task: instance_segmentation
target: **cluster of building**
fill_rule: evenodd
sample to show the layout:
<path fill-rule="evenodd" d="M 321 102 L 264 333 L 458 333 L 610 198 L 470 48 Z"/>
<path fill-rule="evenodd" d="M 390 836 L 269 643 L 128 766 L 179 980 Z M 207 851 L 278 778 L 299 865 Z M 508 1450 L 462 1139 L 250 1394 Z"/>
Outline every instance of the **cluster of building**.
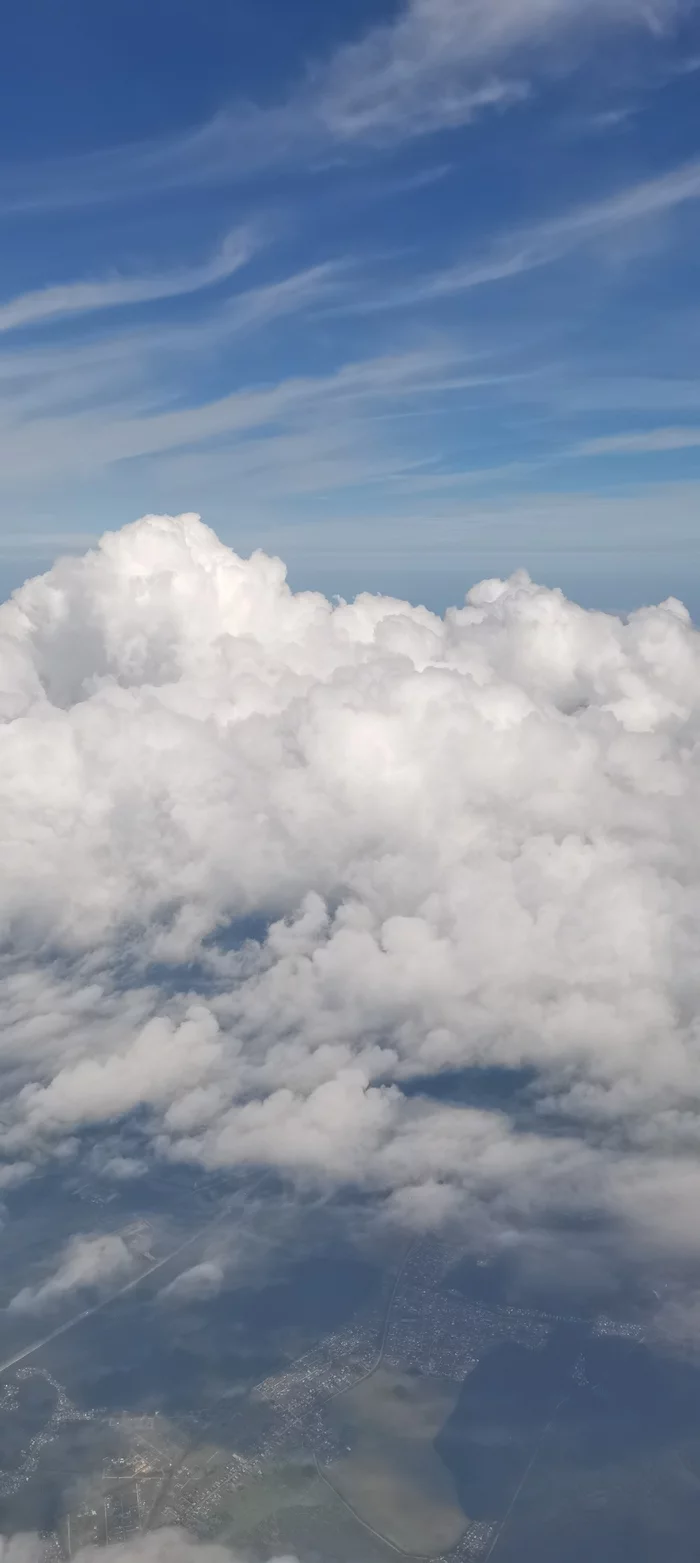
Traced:
<path fill-rule="evenodd" d="M 435 1375 L 461 1382 L 489 1348 L 507 1341 L 535 1348 L 543 1344 L 552 1330 L 550 1322 L 541 1316 L 524 1311 L 469 1302 L 453 1292 L 434 1292 L 425 1287 L 406 1285 L 396 1298 L 386 1338 L 385 1359 L 388 1363 L 428 1375 Z"/>
<path fill-rule="evenodd" d="M 642 1341 L 644 1334 L 643 1328 L 640 1324 L 613 1319 L 601 1314 L 594 1322 L 592 1333 L 597 1336 L 617 1337 L 634 1341 Z"/>
<path fill-rule="evenodd" d="M 215 1537 L 220 1527 L 222 1509 L 228 1504 L 231 1494 L 262 1475 L 263 1467 L 261 1461 L 218 1449 L 209 1461 L 188 1466 L 184 1464 L 174 1473 L 168 1485 L 166 1504 L 158 1511 L 158 1524 L 177 1524 L 197 1533 L 201 1537 Z"/>
<path fill-rule="evenodd" d="M 257 1386 L 254 1392 L 254 1399 L 274 1409 L 274 1421 L 269 1432 L 271 1447 L 278 1448 L 292 1436 L 298 1437 L 302 1425 L 305 1433 L 318 1408 L 343 1392 L 369 1371 L 377 1355 L 377 1339 L 380 1323 L 378 1315 L 370 1315 L 353 1322 L 327 1336 L 320 1345 L 300 1358 L 286 1371 L 269 1377 Z"/>
<path fill-rule="evenodd" d="M 68 1515 L 66 1539 L 46 1536 L 44 1563 L 56 1563 L 88 1543 L 124 1541 L 150 1525 L 179 1524 L 202 1536 L 215 1536 L 233 1492 L 252 1484 L 288 1454 L 304 1451 L 320 1467 L 330 1467 L 343 1452 L 328 1415 L 329 1402 L 385 1364 L 402 1369 L 461 1382 L 488 1350 L 507 1341 L 534 1349 L 541 1348 L 557 1323 L 568 1322 L 534 1310 L 470 1300 L 448 1284 L 455 1253 L 433 1239 L 412 1245 L 390 1294 L 388 1277 L 384 1309 L 378 1307 L 330 1334 L 286 1369 L 261 1381 L 246 1400 L 230 1406 L 221 1443 L 204 1447 L 206 1415 L 190 1455 L 183 1441 L 175 1447 L 162 1419 L 107 1418 L 127 1440 L 128 1454 L 107 1460 L 96 1489 L 99 1496 Z M 22 1469 L 0 1475 L 0 1495 L 15 1491 L 37 1465 L 42 1446 L 55 1437 L 63 1421 L 89 1420 L 99 1413 L 77 1411 L 62 1388 L 45 1370 L 30 1367 L 17 1370 L 16 1381 L 2 1389 L 1 1409 L 14 1409 L 21 1379 L 39 1373 L 53 1386 L 57 1398 L 50 1421 L 30 1442 Z M 457 1548 L 433 1563 L 468 1563 L 487 1555 L 497 1528 L 484 1521 L 468 1521 Z M 595 1335 L 640 1339 L 641 1327 L 600 1316 L 591 1329 Z M 136 1252 L 150 1258 L 152 1233 L 147 1222 L 138 1222 L 124 1234 Z M 581 1355 L 572 1370 L 575 1382 L 586 1384 L 585 1358 Z"/>
<path fill-rule="evenodd" d="M 435 1559 L 432 1563 L 471 1563 L 475 1559 L 483 1558 L 487 1553 L 498 1527 L 491 1522 L 470 1520 L 456 1547 L 448 1554 L 441 1558 Z"/>
<path fill-rule="evenodd" d="M 56 1399 L 50 1416 L 40 1430 L 28 1440 L 26 1450 L 22 1450 L 22 1462 L 16 1468 L 10 1471 L 0 1469 L 0 1496 L 8 1497 L 17 1492 L 37 1469 L 43 1448 L 55 1438 L 64 1422 L 93 1421 L 98 1414 L 94 1411 L 80 1411 L 71 1402 L 63 1386 L 45 1368 L 31 1367 L 21 1367 L 16 1370 L 14 1386 L 7 1387 L 14 1390 L 4 1402 L 3 1409 L 21 1413 L 21 1399 L 18 1386 L 23 1381 L 36 1377 L 43 1378 L 55 1391 Z"/>

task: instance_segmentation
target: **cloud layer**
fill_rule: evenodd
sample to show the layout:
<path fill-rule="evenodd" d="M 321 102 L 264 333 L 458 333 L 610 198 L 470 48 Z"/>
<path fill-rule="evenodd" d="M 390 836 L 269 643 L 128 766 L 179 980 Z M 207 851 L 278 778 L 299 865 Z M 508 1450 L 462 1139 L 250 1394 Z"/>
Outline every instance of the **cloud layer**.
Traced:
<path fill-rule="evenodd" d="M 393 599 L 363 596 L 350 605 L 287 589 L 281 562 L 261 554 L 240 560 L 193 516 L 145 518 L 28 584 L 0 612 L 3 715 L 3 980 L 4 1154 L 10 1167 L 76 1148 L 75 1134 L 140 1113 L 151 1153 L 213 1167 L 270 1166 L 327 1188 L 349 1183 L 366 1190 L 391 1217 L 418 1228 L 455 1218 L 485 1238 L 509 1242 L 574 1217 L 595 1215 L 631 1254 L 697 1254 L 699 1046 L 698 1011 L 700 638 L 678 601 L 639 611 L 628 621 L 585 611 L 522 575 L 478 585 L 445 619 Z M 530 1071 L 526 1116 L 463 1104 L 474 1068 Z M 457 1071 L 462 1101 L 438 1100 L 426 1080 Z"/>
<path fill-rule="evenodd" d="M 239 1555 L 222 1545 L 200 1541 L 180 1530 L 166 1527 L 153 1532 L 132 1537 L 128 1541 L 111 1543 L 104 1547 L 90 1546 L 79 1549 L 73 1556 L 81 1563 L 235 1563 Z M 46 1552 L 45 1544 L 37 1534 L 29 1533 L 0 1538 L 0 1563 L 40 1563 Z M 296 1563 L 291 1558 L 272 1559 L 272 1563 Z"/>

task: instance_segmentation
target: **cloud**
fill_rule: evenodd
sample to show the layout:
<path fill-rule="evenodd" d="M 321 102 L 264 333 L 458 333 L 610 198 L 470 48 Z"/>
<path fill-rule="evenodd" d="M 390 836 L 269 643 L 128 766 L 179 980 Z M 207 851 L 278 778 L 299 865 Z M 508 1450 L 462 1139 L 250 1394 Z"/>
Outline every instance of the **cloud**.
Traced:
<path fill-rule="evenodd" d="M 235 293 L 194 322 L 187 320 L 143 323 L 119 333 L 104 328 L 95 336 L 39 345 L 36 338 L 20 347 L 17 337 L 0 355 L 0 444 L 17 455 L 16 476 L 28 483 L 65 472 L 83 474 L 91 468 L 92 452 L 102 447 L 112 424 L 136 423 L 163 409 L 173 409 L 173 383 L 179 383 L 183 406 L 192 394 L 191 378 L 243 335 L 254 330 L 261 334 L 270 323 L 293 315 L 301 319 L 347 291 L 349 266 L 340 261 L 320 264 Z M 26 533 L 36 536 L 34 518 Z"/>
<path fill-rule="evenodd" d="M 104 310 L 181 296 L 204 289 L 229 278 L 249 261 L 254 245 L 251 233 L 241 230 L 230 233 L 211 260 L 197 267 L 151 276 L 117 277 L 49 286 L 20 296 L 0 305 L 0 333 L 70 315 Z"/>
<path fill-rule="evenodd" d="M 143 1176 L 147 1171 L 147 1164 L 137 1158 L 116 1155 L 105 1160 L 100 1169 L 101 1175 L 118 1182 L 127 1182 Z"/>
<path fill-rule="evenodd" d="M 13 1163 L 7 1163 L 0 1168 L 0 1190 L 7 1190 L 25 1181 L 32 1176 L 35 1170 L 34 1164 L 29 1161 L 21 1161 Z"/>
<path fill-rule="evenodd" d="M 458 263 L 394 291 L 390 302 L 396 307 L 456 294 L 509 279 L 551 264 L 625 226 L 639 223 L 700 199 L 700 161 L 693 160 L 652 179 L 635 183 L 600 200 L 575 207 L 561 215 L 509 233 L 486 253 Z"/>
<path fill-rule="evenodd" d="M 72 1555 L 79 1563 L 239 1563 L 240 1555 L 223 1545 L 199 1540 L 178 1529 L 166 1527 L 118 1542 L 112 1542 L 105 1546 L 89 1546 L 81 1548 Z M 20 1533 L 9 1537 L 0 1537 L 0 1563 L 40 1563 L 46 1553 L 46 1543 L 35 1533 Z M 296 1563 L 295 1559 L 285 1557 L 271 1560 L 271 1563 Z"/>
<path fill-rule="evenodd" d="M 465 125 L 486 111 L 505 108 L 527 96 L 531 79 L 537 80 L 555 64 L 558 70 L 577 64 L 581 52 L 595 47 L 601 35 L 627 28 L 659 34 L 693 9 L 691 0 L 501 0 L 404 0 L 392 22 L 372 27 L 359 41 L 343 44 L 326 60 L 313 64 L 287 100 L 265 108 L 236 104 L 219 112 L 209 122 L 171 140 L 132 145 L 36 167 L 9 168 L 0 179 L 0 205 L 10 212 L 118 199 L 135 193 L 245 178 L 267 166 L 315 160 L 334 149 L 352 150 L 391 146 L 444 129 Z"/>
<path fill-rule="evenodd" d="M 700 429 L 689 427 L 670 427 L 608 436 L 586 441 L 577 447 L 574 454 L 585 456 L 614 455 L 657 453 L 695 448 L 700 447 Z"/>
<path fill-rule="evenodd" d="M 393 140 L 467 123 L 486 108 L 504 106 L 528 94 L 519 72 L 542 68 L 542 54 L 572 34 L 625 25 L 659 28 L 677 16 L 679 7 L 672 1 L 651 7 L 626 0 L 507 0 L 495 6 L 490 0 L 409 0 L 392 23 L 372 30 L 364 39 L 341 50 L 327 69 L 320 91 L 319 111 L 335 138 L 342 141 Z M 488 74 L 510 65 L 514 59 L 518 73 L 514 80 Z"/>
<path fill-rule="evenodd" d="M 670 1290 L 666 1287 L 657 1293 L 658 1307 L 653 1320 L 652 1338 L 666 1349 L 677 1348 L 685 1355 L 689 1353 L 696 1357 L 700 1343 L 700 1296 L 696 1288 L 687 1286 Z"/>
<path fill-rule="evenodd" d="M 275 384 L 244 388 L 196 405 L 145 413 L 142 407 L 85 409 L 75 417 L 72 412 L 13 420 L 11 414 L 4 429 L 0 425 L 0 453 L 6 481 L 30 480 L 49 475 L 57 480 L 70 475 L 85 475 L 107 464 L 147 456 L 228 436 L 231 440 L 264 429 L 273 430 L 291 418 L 320 421 L 332 406 L 357 410 L 363 403 L 375 406 L 382 401 L 440 392 L 450 385 L 447 372 L 455 367 L 453 351 L 433 348 L 386 355 L 346 363 L 327 374 L 288 377 Z"/>
<path fill-rule="evenodd" d="M 675 599 L 623 619 L 584 610 L 521 574 L 483 582 L 442 619 L 398 600 L 362 595 L 352 605 L 288 590 L 281 561 L 259 553 L 240 559 L 193 516 L 148 518 L 104 537 L 99 548 L 27 583 L 0 612 L 3 705 L 3 939 L 14 955 L 0 985 L 4 1119 L 0 1147 L 8 1162 L 37 1161 L 125 1119 L 134 1156 L 137 1121 L 149 1157 L 214 1168 L 271 1167 L 314 1189 L 362 1189 L 376 1213 L 415 1229 L 451 1220 L 493 1242 L 530 1239 L 577 1216 L 600 1223 L 623 1254 L 677 1261 L 697 1253 L 698 935 L 700 931 L 697 744 L 700 637 Z M 438 1099 L 430 1081 L 483 1068 L 529 1071 L 526 1110 Z"/>
<path fill-rule="evenodd" d="M 8 1306 L 14 1312 L 41 1312 L 77 1292 L 102 1286 L 108 1283 L 126 1278 L 133 1269 L 134 1259 L 127 1245 L 118 1234 L 105 1234 L 96 1236 L 73 1236 L 66 1245 L 57 1269 L 44 1281 L 36 1286 L 27 1286 L 14 1296 Z"/>
<path fill-rule="evenodd" d="M 173 1302 L 188 1302 L 215 1296 L 221 1290 L 224 1280 L 224 1270 L 217 1261 L 204 1261 L 180 1274 L 159 1293 L 159 1300 Z"/>

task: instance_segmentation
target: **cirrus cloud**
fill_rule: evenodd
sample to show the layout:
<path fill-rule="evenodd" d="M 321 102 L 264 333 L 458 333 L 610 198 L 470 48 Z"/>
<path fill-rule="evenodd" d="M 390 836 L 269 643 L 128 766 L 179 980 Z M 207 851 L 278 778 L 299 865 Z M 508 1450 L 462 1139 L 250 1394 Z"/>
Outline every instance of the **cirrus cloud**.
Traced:
<path fill-rule="evenodd" d="M 370 26 L 359 40 L 340 43 L 328 58 L 311 65 L 283 101 L 260 106 L 237 102 L 223 107 L 210 120 L 172 138 L 132 144 L 39 164 L 0 168 L 0 207 L 12 212 L 104 202 L 152 190 L 228 183 L 232 179 L 248 179 L 265 168 L 293 163 L 312 164 L 331 149 L 353 150 L 391 148 L 434 133 L 467 125 L 485 114 L 519 104 L 551 70 L 575 69 L 580 59 L 607 39 L 628 31 L 657 37 L 693 13 L 698 0 L 497 0 L 404 0 L 391 21 Z"/>

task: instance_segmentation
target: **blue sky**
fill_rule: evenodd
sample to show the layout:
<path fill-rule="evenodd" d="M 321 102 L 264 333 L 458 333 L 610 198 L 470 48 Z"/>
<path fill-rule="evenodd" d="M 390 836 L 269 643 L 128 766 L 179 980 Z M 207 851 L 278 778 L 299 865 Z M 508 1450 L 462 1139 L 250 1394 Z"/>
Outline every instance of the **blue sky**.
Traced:
<path fill-rule="evenodd" d="M 471 581 L 520 567 L 588 602 L 621 609 L 675 592 L 700 614 L 700 288 L 700 5 L 694 0 L 403 0 L 255 0 L 26 0 L 6 14 L 0 74 L 0 199 L 4 236 L 0 265 L 0 453 L 3 475 L 0 581 L 5 589 L 105 530 L 150 511 L 196 510 L 241 552 L 260 545 L 286 558 L 293 583 L 348 594 L 368 586 L 438 603 L 461 599 Z"/>

